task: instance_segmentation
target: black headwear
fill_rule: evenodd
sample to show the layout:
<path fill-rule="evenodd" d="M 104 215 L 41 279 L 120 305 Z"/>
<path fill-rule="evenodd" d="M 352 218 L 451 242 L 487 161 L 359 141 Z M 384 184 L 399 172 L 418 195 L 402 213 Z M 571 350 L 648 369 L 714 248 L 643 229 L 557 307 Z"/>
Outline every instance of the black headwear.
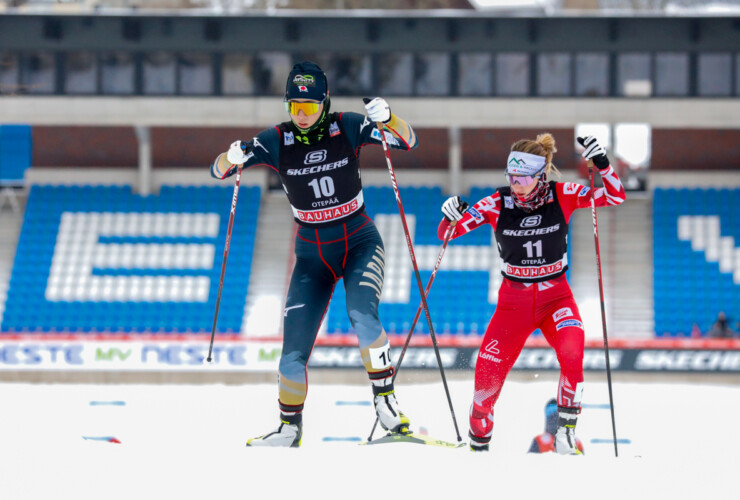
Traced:
<path fill-rule="evenodd" d="M 328 94 L 328 80 L 322 69 L 316 64 L 310 61 L 304 61 L 294 65 L 288 77 L 286 84 L 285 100 L 300 99 L 309 99 L 324 103 L 322 114 L 314 125 L 307 129 L 302 129 L 292 123 L 298 141 L 308 144 L 313 144 L 323 138 L 328 130 L 328 119 L 330 108 L 330 100 Z"/>
<path fill-rule="evenodd" d="M 308 61 L 304 61 L 294 65 L 287 79 L 285 96 L 286 100 L 297 99 L 308 99 L 321 102 L 327 97 L 328 91 L 328 82 L 325 74 L 321 68 L 315 63 Z"/>

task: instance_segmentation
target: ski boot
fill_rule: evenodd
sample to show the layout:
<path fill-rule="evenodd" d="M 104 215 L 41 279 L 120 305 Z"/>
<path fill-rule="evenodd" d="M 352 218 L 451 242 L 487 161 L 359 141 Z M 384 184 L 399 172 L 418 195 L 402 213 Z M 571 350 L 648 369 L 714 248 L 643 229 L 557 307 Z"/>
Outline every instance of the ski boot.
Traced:
<path fill-rule="evenodd" d="M 555 436 L 555 450 L 558 454 L 565 455 L 583 455 L 576 445 L 575 426 L 576 428 L 577 417 L 580 412 L 580 408 L 573 408 L 558 406 L 558 419 L 557 430 Z"/>
<path fill-rule="evenodd" d="M 409 428 L 410 424 L 409 418 L 399 409 L 397 400 L 395 396 L 393 385 L 381 387 L 373 386 L 374 400 L 374 406 L 379 422 L 384 429 L 392 433 L 407 434 L 411 432 Z"/>
<path fill-rule="evenodd" d="M 259 437 L 249 439 L 246 444 L 247 447 L 267 446 L 274 447 L 287 447 L 296 448 L 300 447 L 302 435 L 302 413 L 288 415 L 281 413 L 281 422 L 279 427 L 274 431 Z"/>
<path fill-rule="evenodd" d="M 491 438 L 490 436 L 486 437 L 480 437 L 476 436 L 469 432 L 468 436 L 470 439 L 470 451 L 479 452 L 489 452 L 489 445 Z"/>
<path fill-rule="evenodd" d="M 485 452 L 489 451 L 489 444 L 491 440 L 493 428 L 493 413 L 492 409 L 472 402 L 470 409 L 470 429 L 469 433 L 470 443 L 470 450 L 477 452 Z"/>

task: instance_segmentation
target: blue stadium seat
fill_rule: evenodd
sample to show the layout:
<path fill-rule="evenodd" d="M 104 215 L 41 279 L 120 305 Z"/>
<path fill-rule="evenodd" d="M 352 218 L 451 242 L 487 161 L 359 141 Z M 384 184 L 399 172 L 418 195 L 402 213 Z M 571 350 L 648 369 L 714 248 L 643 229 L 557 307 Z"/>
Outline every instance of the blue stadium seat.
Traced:
<path fill-rule="evenodd" d="M 10 281 L 1 329 L 6 331 L 135 332 L 185 332 L 200 328 L 212 319 L 213 301 L 169 302 L 140 295 L 131 300 L 121 301 L 115 297 L 79 300 L 69 294 L 81 286 L 81 279 L 104 279 L 108 277 L 122 280 L 126 295 L 133 293 L 131 278 L 141 275 L 163 276 L 168 279 L 177 277 L 202 276 L 210 279 L 209 298 L 214 298 L 219 279 L 221 258 L 233 189 L 229 187 L 197 187 L 163 186 L 159 195 L 143 196 L 133 194 L 129 186 L 35 186 L 31 188 Z M 75 239 L 75 232 L 87 227 L 84 217 L 90 214 L 98 214 L 102 217 L 118 217 L 127 224 L 134 220 L 131 214 L 170 213 L 177 216 L 195 213 L 216 213 L 220 221 L 218 234 L 195 238 L 187 235 L 190 228 L 177 226 L 179 218 L 170 220 L 169 233 L 146 236 L 115 236 L 129 242 L 136 242 L 137 238 L 153 243 L 199 244 L 208 243 L 215 246 L 213 267 L 196 271 L 184 268 L 140 269 L 118 265 L 111 269 L 93 269 L 92 275 L 68 272 L 81 266 L 81 239 L 67 253 L 55 248 L 60 229 L 69 242 Z M 232 303 L 218 323 L 225 331 L 239 331 L 247 292 L 255 234 L 255 224 L 244 224 L 232 240 L 231 251 L 243 257 L 229 262 L 241 278 L 225 282 L 224 296 Z M 250 219 L 259 208 L 260 187 L 244 186 L 240 193 L 240 202 L 237 207 L 237 219 Z M 52 257 L 64 263 L 56 276 L 63 282 L 69 275 L 78 284 L 66 290 L 61 286 L 55 290 L 56 296 L 49 299 Z M 78 226 L 62 228 L 63 215 Z M 94 245 L 110 245 L 99 233 Z M 174 280 L 167 293 L 174 293 Z"/>
<path fill-rule="evenodd" d="M 675 189 L 657 188 L 654 193 L 653 203 L 654 247 L 654 290 L 656 329 L 656 336 L 667 336 L 679 337 L 690 336 L 692 327 L 695 322 L 703 332 L 710 327 L 720 310 L 739 310 L 737 305 L 740 300 L 740 284 L 734 282 L 732 273 L 721 270 L 718 262 L 709 262 L 705 250 L 694 251 L 690 241 L 679 240 L 678 229 L 679 216 L 696 217 L 700 227 L 708 228 L 710 220 L 718 218 L 720 226 L 720 237 L 733 237 L 737 248 L 740 244 L 740 219 L 735 208 L 727 200 L 740 199 L 740 189 L 733 188 Z M 691 237 L 706 238 L 693 232 Z"/>

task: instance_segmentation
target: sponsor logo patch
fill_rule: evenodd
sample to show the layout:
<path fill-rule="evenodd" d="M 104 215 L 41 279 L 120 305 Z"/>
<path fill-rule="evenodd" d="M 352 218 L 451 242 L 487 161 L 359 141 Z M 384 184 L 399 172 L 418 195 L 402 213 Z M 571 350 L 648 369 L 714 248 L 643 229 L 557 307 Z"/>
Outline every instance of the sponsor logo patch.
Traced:
<path fill-rule="evenodd" d="M 384 132 L 386 143 L 390 145 L 399 146 L 398 140 L 389 132 Z M 371 137 L 381 143 L 381 138 L 380 133 L 377 128 L 372 130 Z"/>
<path fill-rule="evenodd" d="M 327 150 L 316 150 L 318 151 L 313 151 L 307 154 L 304 160 L 304 164 L 309 165 L 313 164 L 320 163 L 326 160 L 327 154 Z"/>
<path fill-rule="evenodd" d="M 557 224 L 549 227 L 534 229 L 529 229 L 515 230 L 507 229 L 503 230 L 503 234 L 507 236 L 515 236 L 519 237 L 524 236 L 531 236 L 548 234 L 554 232 L 558 231 L 561 225 Z"/>
<path fill-rule="evenodd" d="M 293 80 L 293 84 L 299 87 L 302 92 L 306 92 L 309 90 L 305 87 L 311 86 L 311 87 L 315 86 L 315 79 L 313 75 L 300 75 L 295 75 Z"/>
<path fill-rule="evenodd" d="M 494 355 L 500 353 L 500 350 L 497 348 L 498 340 L 493 340 L 487 345 L 485 349 L 480 349 L 478 357 L 496 363 L 500 363 L 502 358 L 498 358 Z"/>
<path fill-rule="evenodd" d="M 505 196 L 504 199 L 505 208 L 513 209 L 514 207 L 513 199 L 509 196 Z"/>
<path fill-rule="evenodd" d="M 291 132 L 286 132 L 284 136 L 284 145 L 288 146 L 294 144 L 294 134 Z"/>
<path fill-rule="evenodd" d="M 583 325 L 580 321 L 573 319 L 569 319 L 571 320 L 565 320 L 561 322 L 556 325 L 556 329 L 559 330 L 566 327 L 574 326 L 583 329 Z"/>
<path fill-rule="evenodd" d="M 468 213 L 478 221 L 482 221 L 484 220 L 483 215 L 474 208 L 472 207 L 467 210 L 467 214 Z"/>
<path fill-rule="evenodd" d="M 563 262 L 561 261 L 553 264 L 536 267 L 524 267 L 507 264 L 504 270 L 504 273 L 509 276 L 524 278 L 535 278 L 552 275 L 561 272 L 563 269 Z"/>
<path fill-rule="evenodd" d="M 286 175 L 305 175 L 328 171 L 336 169 L 348 165 L 349 161 L 349 157 L 346 157 L 341 160 L 334 162 L 326 164 L 321 165 L 317 165 L 300 169 L 290 169 L 286 170 Z"/>
<path fill-rule="evenodd" d="M 524 218 L 520 223 L 520 227 L 525 228 L 535 227 L 539 225 L 540 225 L 542 216 L 540 215 L 535 215 L 537 216 L 532 216 Z"/>
<path fill-rule="evenodd" d="M 500 351 L 497 347 L 499 341 L 497 340 L 493 340 L 486 346 L 485 351 L 494 354 L 498 354 L 501 352 Z"/>
<path fill-rule="evenodd" d="M 584 186 L 583 188 L 578 195 L 579 197 L 583 197 L 584 196 L 588 193 L 590 189 L 589 188 Z"/>
<path fill-rule="evenodd" d="M 573 314 L 571 309 L 567 307 L 557 310 L 553 315 L 553 321 L 556 322 L 568 316 L 572 316 Z"/>
<path fill-rule="evenodd" d="M 337 136 L 341 133 L 338 125 L 336 122 L 332 122 L 329 129 L 329 133 L 331 137 Z"/>

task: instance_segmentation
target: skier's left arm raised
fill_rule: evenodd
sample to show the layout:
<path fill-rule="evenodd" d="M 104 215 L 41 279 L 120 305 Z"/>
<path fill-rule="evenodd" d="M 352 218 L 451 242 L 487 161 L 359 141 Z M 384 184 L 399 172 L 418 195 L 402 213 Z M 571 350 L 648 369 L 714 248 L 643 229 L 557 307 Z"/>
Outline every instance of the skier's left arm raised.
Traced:
<path fill-rule="evenodd" d="M 586 149 L 581 155 L 588 161 L 592 161 L 598 170 L 605 187 L 594 189 L 594 195 L 595 206 L 600 207 L 621 205 L 626 199 L 626 192 L 614 169 L 610 164 L 604 147 L 591 135 L 584 138 L 578 137 L 578 142 Z M 575 183 L 557 183 L 557 194 L 567 221 L 575 209 L 591 207 L 591 188 Z"/>
<path fill-rule="evenodd" d="M 349 123 L 356 122 L 354 127 L 349 127 L 349 130 L 357 130 L 356 134 L 350 134 L 350 141 L 358 152 L 364 146 L 368 144 L 381 144 L 381 136 L 376 124 L 383 123 L 385 137 L 388 147 L 393 149 L 410 150 L 418 147 L 418 138 L 412 127 L 405 121 L 391 112 L 389 105 L 383 98 L 377 97 L 373 99 L 364 98 L 367 115 L 365 116 L 355 113 L 342 113 L 342 121 L 346 129 Z"/>

